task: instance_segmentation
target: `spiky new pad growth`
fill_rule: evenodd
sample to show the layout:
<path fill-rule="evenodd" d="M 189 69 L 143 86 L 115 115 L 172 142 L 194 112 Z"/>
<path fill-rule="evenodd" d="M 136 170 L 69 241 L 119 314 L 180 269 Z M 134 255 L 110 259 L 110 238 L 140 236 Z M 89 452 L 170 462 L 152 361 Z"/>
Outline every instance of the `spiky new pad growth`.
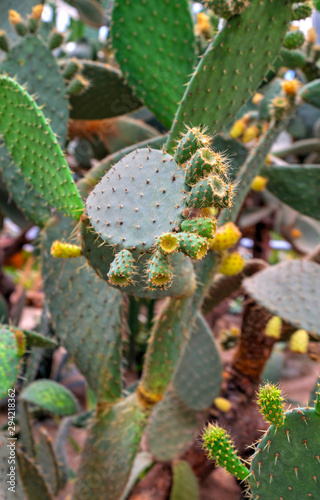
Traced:
<path fill-rule="evenodd" d="M 179 243 L 180 250 L 188 256 L 196 260 L 201 260 L 206 254 L 209 246 L 207 239 L 200 236 L 194 233 L 180 232 L 182 233 L 178 233 Z"/>
<path fill-rule="evenodd" d="M 113 45 L 116 50 L 116 57 L 124 75 L 135 92 L 164 125 L 170 128 L 178 103 L 182 98 L 184 86 L 193 70 L 193 65 L 195 61 L 193 25 L 188 0 L 181 0 L 177 2 L 150 0 L 128 0 L 124 2 L 120 0 L 115 2 L 112 15 L 113 26 L 112 27 Z"/>
<path fill-rule="evenodd" d="M 308 348 L 309 340 L 309 336 L 306 330 L 302 329 L 298 329 L 300 330 L 297 330 L 291 335 L 290 340 L 289 346 L 291 351 L 303 354 L 307 352 Z"/>
<path fill-rule="evenodd" d="M 171 254 L 178 250 L 179 246 L 179 241 L 177 235 L 173 233 L 163 233 L 162 235 L 157 238 L 157 243 L 156 243 L 158 250 L 159 250 L 164 254 Z"/>
<path fill-rule="evenodd" d="M 187 164 L 185 177 L 185 181 L 189 186 L 196 184 L 200 180 L 212 173 L 220 174 L 225 172 L 226 166 L 223 161 L 221 154 L 213 152 L 210 148 L 201 148 L 194 154 Z"/>
<path fill-rule="evenodd" d="M 79 218 L 83 209 L 82 201 L 72 179 L 68 166 L 56 139 L 41 110 L 23 87 L 10 77 L 0 75 L 0 126 L 5 143 L 17 165 L 27 180 L 48 202 L 67 215 L 75 218 Z"/>
<path fill-rule="evenodd" d="M 303 44 L 305 40 L 305 37 L 302 31 L 296 30 L 287 33 L 284 40 L 284 47 L 289 50 L 296 49 L 300 48 Z"/>
<path fill-rule="evenodd" d="M 260 388 L 257 401 L 260 407 L 260 411 L 266 421 L 270 423 L 270 425 L 274 424 L 275 427 L 283 426 L 285 417 L 284 408 L 284 399 L 282 396 L 281 390 L 273 384 L 267 384 Z"/>
<path fill-rule="evenodd" d="M 155 287 L 166 288 L 171 285 L 172 279 L 172 267 L 169 262 L 167 256 L 158 250 L 154 254 L 149 261 L 147 267 L 147 275 L 149 287 L 153 288 Z"/>
<path fill-rule="evenodd" d="M 280 338 L 281 334 L 282 325 L 282 321 L 280 317 L 278 316 L 272 316 L 268 321 L 265 328 L 265 335 L 271 337 L 278 339 Z"/>
<path fill-rule="evenodd" d="M 81 256 L 82 254 L 81 248 L 77 245 L 74 245 L 57 240 L 55 241 L 54 241 L 51 247 L 51 251 L 50 252 L 53 257 L 58 258 L 76 258 Z"/>
<path fill-rule="evenodd" d="M 195 218 L 186 220 L 181 223 L 181 231 L 189 233 L 195 233 L 202 237 L 211 239 L 214 238 L 215 233 L 217 225 L 216 219 L 212 218 Z"/>
<path fill-rule="evenodd" d="M 108 275 L 110 282 L 116 285 L 121 286 L 127 286 L 132 280 L 133 268 L 133 264 L 134 260 L 131 253 L 127 250 L 123 250 L 116 254 L 114 261 L 111 263 L 110 268 Z"/>
<path fill-rule="evenodd" d="M 178 223 L 185 195 L 184 186 L 184 173 L 171 156 L 161 151 L 149 149 L 142 149 L 129 154 L 114 166 L 95 187 L 89 196 L 86 203 L 87 212 L 92 225 L 101 238 L 111 245 L 117 245 L 119 249 L 135 249 L 142 252 L 149 250 L 155 242 L 155 238 L 166 232 L 170 232 Z"/>
<path fill-rule="evenodd" d="M 178 163 L 182 164 L 189 160 L 193 154 L 195 154 L 198 149 L 204 147 L 208 147 L 210 142 L 210 137 L 205 134 L 205 130 L 202 131 L 199 127 L 191 127 L 193 128 L 188 128 L 187 132 L 182 136 L 175 149 L 174 158 Z"/>
<path fill-rule="evenodd" d="M 9 326 L 1 326 L 0 351 L 1 364 L 0 369 L 0 395 L 3 397 L 7 396 L 8 390 L 14 386 L 19 375 L 20 363 L 20 359 L 25 351 L 25 340 L 22 332 L 11 330 Z"/>
<path fill-rule="evenodd" d="M 245 266 L 245 261 L 243 257 L 238 253 L 240 252 L 232 252 L 232 253 L 223 258 L 222 262 L 218 270 L 220 272 L 219 273 L 230 276 L 235 275 L 241 272 Z"/>
<path fill-rule="evenodd" d="M 233 188 L 231 184 L 225 182 L 220 176 L 212 175 L 206 179 L 199 181 L 192 189 L 186 201 L 187 206 L 191 208 L 205 208 L 209 207 L 224 208 L 231 206 Z"/>
<path fill-rule="evenodd" d="M 207 452 L 208 458 L 215 459 L 218 466 L 222 467 L 230 473 L 234 475 L 239 479 L 246 479 L 250 472 L 237 455 L 234 445 L 230 437 L 225 430 L 217 425 L 209 424 L 205 430 L 202 437 L 203 443 L 203 447 Z"/>
<path fill-rule="evenodd" d="M 214 250 L 218 252 L 221 252 L 228 249 L 232 247 L 240 240 L 241 236 L 241 232 L 233 222 L 229 222 L 218 228 L 216 232 L 215 237 L 210 243 L 210 249 Z"/>

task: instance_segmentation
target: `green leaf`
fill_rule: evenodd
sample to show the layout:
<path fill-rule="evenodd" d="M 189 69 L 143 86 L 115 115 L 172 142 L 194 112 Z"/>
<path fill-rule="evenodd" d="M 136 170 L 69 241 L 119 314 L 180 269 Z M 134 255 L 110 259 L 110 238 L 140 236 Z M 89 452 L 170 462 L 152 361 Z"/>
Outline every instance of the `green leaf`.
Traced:
<path fill-rule="evenodd" d="M 44 410 L 59 416 L 67 416 L 75 414 L 78 410 L 78 406 L 75 398 L 69 390 L 61 385 L 51 380 L 42 379 L 34 382 L 25 388 L 22 392 L 20 397 L 24 401 L 38 406 Z"/>

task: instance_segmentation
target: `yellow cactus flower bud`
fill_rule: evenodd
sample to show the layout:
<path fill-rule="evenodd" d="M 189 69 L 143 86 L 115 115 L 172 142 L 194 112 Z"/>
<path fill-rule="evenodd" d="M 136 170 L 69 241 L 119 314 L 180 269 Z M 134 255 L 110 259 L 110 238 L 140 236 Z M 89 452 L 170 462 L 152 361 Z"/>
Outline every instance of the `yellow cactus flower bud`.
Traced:
<path fill-rule="evenodd" d="M 282 323 L 282 322 L 281 318 L 277 316 L 272 316 L 274 317 L 270 318 L 266 325 L 265 330 L 265 335 L 269 337 L 273 337 L 274 338 L 279 339 L 281 335 Z"/>
<path fill-rule="evenodd" d="M 291 231 L 291 236 L 294 238 L 300 238 L 302 236 L 302 232 L 298 229 L 296 228 L 292 228 Z"/>
<path fill-rule="evenodd" d="M 255 125 L 251 125 L 251 126 L 247 128 L 244 132 L 242 139 L 243 142 L 246 143 L 250 142 L 258 137 L 260 133 L 260 129 Z"/>
<path fill-rule="evenodd" d="M 259 104 L 264 97 L 263 94 L 261 94 L 257 92 L 258 93 L 255 93 L 252 99 L 252 103 L 255 105 L 259 105 Z"/>
<path fill-rule="evenodd" d="M 257 192 L 263 191 L 265 188 L 268 181 L 268 179 L 262 176 L 256 176 L 253 180 L 251 184 L 251 189 Z"/>
<path fill-rule="evenodd" d="M 214 401 L 215 406 L 221 411 L 225 413 L 226 413 L 231 410 L 232 405 L 230 401 L 225 398 L 221 397 L 217 397 Z"/>
<path fill-rule="evenodd" d="M 220 252 L 224 250 L 228 249 L 234 246 L 238 242 L 241 237 L 241 232 L 233 222 L 229 222 L 219 228 L 216 233 L 215 238 L 209 241 L 209 248 L 216 251 Z"/>
<path fill-rule="evenodd" d="M 282 88 L 286 95 L 292 96 L 296 95 L 299 89 L 302 85 L 302 83 L 298 80 L 294 78 L 295 79 L 289 80 L 291 81 L 284 80 L 281 84 Z"/>
<path fill-rule="evenodd" d="M 317 35 L 316 30 L 314 26 L 312 26 L 308 31 L 306 37 L 307 42 L 313 44 L 315 43 L 317 39 Z"/>
<path fill-rule="evenodd" d="M 11 24 L 14 26 L 15 26 L 20 23 L 23 23 L 23 20 L 19 13 L 16 11 L 11 9 L 11 10 L 8 11 L 8 16 L 10 24 Z"/>
<path fill-rule="evenodd" d="M 41 19 L 42 11 L 43 13 L 43 7 L 45 7 L 41 4 L 38 4 L 32 8 L 32 13 L 31 17 L 34 19 L 39 20 Z"/>
<path fill-rule="evenodd" d="M 213 30 L 212 26 L 210 22 L 210 18 L 206 13 L 202 12 L 201 12 L 197 14 L 197 22 L 195 26 L 195 31 L 197 35 L 202 35 L 206 37 L 207 38 L 211 37 L 213 34 Z"/>
<path fill-rule="evenodd" d="M 239 274 L 243 269 L 245 265 L 245 261 L 243 257 L 238 253 L 240 252 L 233 252 L 223 259 L 223 260 L 218 270 L 221 274 L 227 275 L 229 276 Z"/>
<path fill-rule="evenodd" d="M 232 126 L 229 133 L 230 137 L 235 139 L 240 137 L 243 133 L 244 132 L 246 127 L 246 122 L 242 119 L 238 119 L 240 120 L 236 120 Z"/>
<path fill-rule="evenodd" d="M 290 338 L 290 350 L 294 352 L 301 353 L 306 353 L 308 349 L 309 337 L 307 331 L 303 329 L 299 329 L 292 334 Z"/>
<path fill-rule="evenodd" d="M 72 258 L 79 257 L 82 255 L 81 246 L 66 243 L 57 240 L 55 241 L 54 241 L 51 247 L 51 255 L 56 258 Z"/>

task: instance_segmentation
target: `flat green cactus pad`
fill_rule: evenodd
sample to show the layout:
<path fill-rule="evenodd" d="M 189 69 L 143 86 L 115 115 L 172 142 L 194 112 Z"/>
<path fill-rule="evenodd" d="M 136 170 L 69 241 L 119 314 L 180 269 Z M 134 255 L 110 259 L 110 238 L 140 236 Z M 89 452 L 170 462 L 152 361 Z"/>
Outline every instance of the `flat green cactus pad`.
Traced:
<path fill-rule="evenodd" d="M 19 351 L 15 334 L 8 325 L 2 325 L 0 328 L 0 357 L 1 361 L 0 370 L 0 397 L 4 397 L 8 396 L 8 390 L 14 387 L 19 374 L 21 353 Z"/>
<path fill-rule="evenodd" d="M 199 491 L 199 487 L 197 479 L 189 463 L 183 460 L 176 460 L 173 465 L 173 482 L 172 489 L 170 495 L 170 500 L 198 500 L 200 492 Z"/>
<path fill-rule="evenodd" d="M 5 60 L 0 65 L 0 71 L 7 74 L 18 81 L 22 85 L 26 85 L 27 92 L 31 95 L 35 95 L 36 103 L 42 109 L 44 116 L 50 120 L 50 126 L 57 137 L 60 144 L 64 146 L 67 131 L 68 111 L 68 102 L 66 98 L 66 91 L 62 76 L 58 68 L 57 60 L 52 54 L 50 50 L 44 43 L 41 38 L 35 35 L 28 35 L 20 40 L 8 53 Z"/>
<path fill-rule="evenodd" d="M 71 259 L 55 259 L 50 254 L 52 242 L 60 238 L 73 243 L 71 235 L 74 231 L 75 223 L 66 218 L 51 220 L 42 236 L 42 266 L 45 292 L 54 327 L 58 336 L 70 355 L 74 358 L 76 364 L 87 380 L 89 385 L 99 400 L 115 400 L 121 396 L 121 333 L 122 297 L 121 293 L 110 287 L 86 266 L 85 258 Z"/>
<path fill-rule="evenodd" d="M 292 260 L 269 267 L 244 280 L 243 284 L 246 291 L 251 296 L 260 304 L 275 315 L 279 316 L 284 320 L 298 328 L 304 329 L 311 333 L 320 336 L 320 319 L 319 315 L 320 305 L 320 266 L 312 262 L 300 260 Z"/>
<path fill-rule="evenodd" d="M 180 0 L 179 3 L 166 0 L 131 0 L 126 2 L 120 1 L 115 2 L 112 16 L 113 24 L 112 29 L 113 45 L 116 50 L 116 57 L 125 76 L 138 96 L 156 115 L 163 124 L 170 128 L 173 119 L 179 102 L 183 94 L 183 89 L 193 71 L 193 66 L 195 62 L 193 22 L 187 0 Z"/>
<path fill-rule="evenodd" d="M 47 201 L 65 214 L 75 218 L 79 218 L 83 209 L 81 198 L 72 179 L 70 171 L 56 138 L 42 112 L 27 91 L 11 78 L 6 76 L 0 76 L 0 129 L 3 135 L 5 143 L 13 159 L 27 180 Z"/>
<path fill-rule="evenodd" d="M 137 452 L 146 422 L 146 416 L 139 405 L 135 393 L 105 411 L 96 421 L 91 429 L 83 451 L 83 460 L 78 473 L 73 500 L 82 500 L 86 496 L 99 500 L 114 500 L 120 498 L 125 488 L 135 456 Z M 99 477 L 99 481 L 91 481 L 92 477 Z"/>
<path fill-rule="evenodd" d="M 22 392 L 20 396 L 23 401 L 36 405 L 49 412 L 59 416 L 66 416 L 75 414 L 78 408 L 77 403 L 72 393 L 62 385 L 50 380 L 44 379 L 39 379 L 26 387 Z"/>
<path fill-rule="evenodd" d="M 8 475 L 10 471 L 10 465 L 8 462 L 9 456 L 11 452 L 10 448 L 7 445 L 11 443 L 7 440 L 7 436 L 2 432 L 0 435 L 0 488 L 1 500 L 12 500 L 13 497 L 16 500 L 25 500 L 25 496 L 21 488 L 21 481 L 18 474 L 15 475 L 15 478 L 12 474 L 12 484 L 6 482 L 11 480 Z M 8 489 L 14 487 L 14 492 Z"/>
<path fill-rule="evenodd" d="M 59 469 L 56 457 L 54 451 L 51 437 L 50 437 L 44 428 L 40 428 L 40 437 L 38 443 L 38 452 L 37 454 L 39 466 L 43 476 L 50 490 L 53 495 L 57 495 L 59 488 Z"/>
<path fill-rule="evenodd" d="M 299 500 L 311 498 L 315 500 L 319 498 L 320 457 L 320 441 L 319 437 L 320 417 L 313 408 L 296 408 L 286 412 L 286 418 L 283 426 L 276 428 L 272 425 L 257 446 L 255 455 L 251 464 L 251 475 L 248 481 L 252 490 L 254 500 L 273 500 L 286 499 Z"/>
<path fill-rule="evenodd" d="M 256 89 L 272 64 L 279 51 L 291 17 L 291 1 L 280 2 L 276 0 L 253 0 L 250 6 L 240 16 L 236 16 L 227 21 L 223 29 L 215 38 L 202 58 L 187 88 L 179 109 L 175 117 L 168 147 L 170 149 L 186 124 L 191 123 L 208 126 L 210 130 L 218 131 L 231 120 Z"/>
<path fill-rule="evenodd" d="M 305 100 L 309 103 L 319 108 L 320 106 L 320 79 L 318 79 L 310 82 L 300 89 L 300 94 L 303 98 Z"/>
<path fill-rule="evenodd" d="M 155 407 L 147 428 L 147 437 L 150 450 L 157 460 L 164 461 L 172 460 L 182 453 L 194 437 L 199 427 L 199 423 L 196 412 L 185 405 L 177 395 L 174 387 L 169 387 L 165 394 L 163 399 Z"/>
<path fill-rule="evenodd" d="M 210 406 L 215 398 L 219 395 L 222 378 L 222 366 L 219 352 L 213 336 L 205 320 L 199 312 L 196 319 L 196 324 L 191 333 L 189 341 L 186 345 L 175 373 L 173 382 L 177 392 L 182 401 L 190 408 L 197 410 L 202 410 Z"/>
<path fill-rule="evenodd" d="M 71 95 L 69 100 L 71 105 L 70 116 L 72 119 L 91 120 L 96 120 L 114 117 L 128 113 L 133 111 L 142 105 L 138 98 L 134 94 L 129 86 L 124 80 L 120 71 L 109 65 L 91 61 L 78 60 L 78 63 L 81 69 L 81 74 L 89 83 L 88 88 L 79 94 Z"/>
<path fill-rule="evenodd" d="M 54 500 L 43 477 L 41 473 L 38 465 L 30 458 L 26 455 L 20 451 L 17 451 L 16 457 L 17 457 L 18 470 L 24 492 L 25 492 L 26 498 L 30 499 L 39 500 Z"/>
<path fill-rule="evenodd" d="M 174 160 L 171 156 L 161 151 L 146 148 L 129 154 L 114 166 L 95 187 L 87 199 L 86 208 L 89 219 L 96 233 L 110 245 L 117 247 L 117 250 L 132 249 L 143 252 L 149 250 L 155 242 L 155 238 L 165 232 L 170 232 L 179 225 L 179 220 L 185 196 L 184 171 Z"/>
<path fill-rule="evenodd" d="M 268 177 L 267 189 L 285 203 L 299 212 L 303 214 L 314 218 L 320 220 L 320 195 L 319 191 L 320 179 L 320 165 L 290 165 L 283 166 L 277 165 L 265 167 L 261 175 Z"/>

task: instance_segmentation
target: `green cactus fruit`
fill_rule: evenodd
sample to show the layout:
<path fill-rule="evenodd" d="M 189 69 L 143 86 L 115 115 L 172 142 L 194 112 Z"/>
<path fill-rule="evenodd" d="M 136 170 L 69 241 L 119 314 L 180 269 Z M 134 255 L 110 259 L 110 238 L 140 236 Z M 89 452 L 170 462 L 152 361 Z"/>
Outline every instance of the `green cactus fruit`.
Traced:
<path fill-rule="evenodd" d="M 318 482 L 320 463 L 320 456 L 319 452 L 320 446 L 319 432 L 320 416 L 313 407 L 291 409 L 285 413 L 284 425 L 278 427 L 271 425 L 257 446 L 251 465 L 249 482 L 254 499 L 265 500 L 274 500 L 291 498 L 295 500 L 311 498 L 315 499 L 319 498 L 319 486 Z"/>
<path fill-rule="evenodd" d="M 12 26 L 17 34 L 21 37 L 23 37 L 27 34 L 28 30 L 27 24 L 18 12 L 12 9 L 8 11 L 9 17 L 9 21 Z"/>
<path fill-rule="evenodd" d="M 68 95 L 69 96 L 78 95 L 83 93 L 89 88 L 90 82 L 80 74 L 76 74 L 67 87 L 66 91 Z"/>
<path fill-rule="evenodd" d="M 249 474 L 247 467 L 243 464 L 238 456 L 233 443 L 230 437 L 225 430 L 217 425 L 209 424 L 205 430 L 202 437 L 203 443 L 203 447 L 206 451 L 209 459 L 215 459 L 218 466 L 222 467 L 231 474 L 235 475 L 238 479 L 243 480 L 247 478 Z"/>
<path fill-rule="evenodd" d="M 27 180 L 47 201 L 65 214 L 78 219 L 83 211 L 83 205 L 79 194 L 72 179 L 70 171 L 56 138 L 41 110 L 24 88 L 11 78 L 6 76 L 0 76 L 0 127 L 5 143 L 17 165 Z M 14 119 L 11 118 L 14 113 Z"/>
<path fill-rule="evenodd" d="M 211 239 L 214 238 L 215 232 L 217 227 L 217 223 L 216 219 L 212 218 L 195 218 L 186 220 L 181 223 L 181 231 L 188 233 L 195 233 L 202 237 Z"/>
<path fill-rule="evenodd" d="M 12 9 L 18 10 L 22 17 L 26 17 L 31 11 L 33 7 L 39 4 L 39 0 L 26 0 L 22 2 L 19 0 L 1 0 L 0 7 L 0 15 L 1 23 L 0 21 L 1 28 L 6 32 L 11 45 L 13 45 L 19 40 L 19 36 L 10 22 L 8 12 Z M 1 55 L 0 58 L 1 61 Z"/>
<path fill-rule="evenodd" d="M 153 255 L 148 262 L 147 268 L 147 272 L 148 284 L 150 288 L 168 288 L 171 284 L 173 275 L 172 271 L 172 267 L 169 262 L 168 257 L 157 249 Z"/>
<path fill-rule="evenodd" d="M 165 255 L 172 254 L 178 250 L 179 248 L 179 241 L 177 235 L 173 233 L 164 233 L 158 237 L 156 243 L 157 249 Z"/>
<path fill-rule="evenodd" d="M 134 271 L 133 263 L 134 261 L 132 254 L 127 250 L 123 250 L 116 254 L 115 258 L 111 264 L 110 269 L 108 275 L 109 279 L 112 284 L 117 285 L 121 287 L 127 286 L 132 280 L 132 275 Z"/>
<path fill-rule="evenodd" d="M 182 233 L 178 233 L 179 243 L 180 250 L 188 256 L 196 260 L 201 260 L 206 254 L 208 250 L 209 246 L 208 240 L 194 233 L 180 232 Z"/>
<path fill-rule="evenodd" d="M 89 219 L 96 233 L 110 245 L 116 245 L 119 250 L 123 249 L 136 250 L 143 253 L 151 249 L 155 242 L 156 238 L 165 232 L 169 232 L 178 225 L 185 195 L 184 173 L 171 156 L 163 152 L 146 148 L 132 152 L 117 163 L 103 178 L 95 187 L 87 199 L 86 208 Z"/>
<path fill-rule="evenodd" d="M 81 69 L 81 62 L 74 58 L 72 58 L 64 67 L 62 73 L 62 75 L 65 80 L 69 80 L 73 78 L 77 72 Z"/>
<path fill-rule="evenodd" d="M 194 153 L 200 148 L 209 146 L 211 138 L 205 134 L 205 130 L 198 127 L 187 128 L 189 129 L 186 132 L 179 141 L 175 149 L 174 158 L 178 163 L 182 164 L 189 160 Z"/>
<path fill-rule="evenodd" d="M 203 208 L 210 207 L 223 208 L 231 206 L 233 189 L 232 185 L 224 181 L 220 176 L 212 175 L 206 179 L 198 182 L 192 189 L 186 201 L 186 205 L 191 208 Z"/>
<path fill-rule="evenodd" d="M 292 20 L 299 20 L 304 19 L 311 16 L 312 14 L 312 6 L 309 2 L 307 3 L 298 3 L 293 5 L 292 10 Z"/>
<path fill-rule="evenodd" d="M 208 148 L 201 148 L 196 152 L 188 162 L 186 166 L 185 180 L 186 184 L 190 186 L 196 184 L 200 180 L 206 177 L 211 173 L 220 174 L 220 175 L 225 173 L 227 168 L 227 164 L 224 160 L 222 154 L 214 152 Z"/>
<path fill-rule="evenodd" d="M 304 43 L 305 41 L 305 37 L 303 32 L 299 30 L 295 30 L 293 31 L 289 31 L 286 35 L 284 41 L 284 47 L 289 50 L 296 49 L 300 48 Z"/>
<path fill-rule="evenodd" d="M 284 405 L 284 399 L 282 396 L 281 390 L 273 384 L 267 384 L 260 388 L 258 395 L 258 403 L 260 407 L 260 411 L 266 421 L 271 425 L 273 424 L 276 427 L 283 426 L 285 418 Z"/>
<path fill-rule="evenodd" d="M 8 37 L 5 31 L 4 30 L 0 30 L 0 49 L 5 52 L 9 52 L 9 42 Z"/>
<path fill-rule="evenodd" d="M 25 351 L 25 346 L 26 346 L 24 334 L 20 330 L 14 331 L 8 325 L 3 325 L 0 330 L 1 334 L 0 343 L 1 364 L 0 369 L 0 395 L 3 397 L 7 397 L 9 388 L 13 388 L 19 375 L 20 367 L 20 360 Z"/>
<path fill-rule="evenodd" d="M 304 66 L 306 62 L 306 57 L 304 53 L 302 51 L 298 50 L 290 50 L 283 48 L 280 51 L 279 57 L 277 60 L 277 65 L 283 66 L 294 69 L 295 68 L 300 68 Z"/>

